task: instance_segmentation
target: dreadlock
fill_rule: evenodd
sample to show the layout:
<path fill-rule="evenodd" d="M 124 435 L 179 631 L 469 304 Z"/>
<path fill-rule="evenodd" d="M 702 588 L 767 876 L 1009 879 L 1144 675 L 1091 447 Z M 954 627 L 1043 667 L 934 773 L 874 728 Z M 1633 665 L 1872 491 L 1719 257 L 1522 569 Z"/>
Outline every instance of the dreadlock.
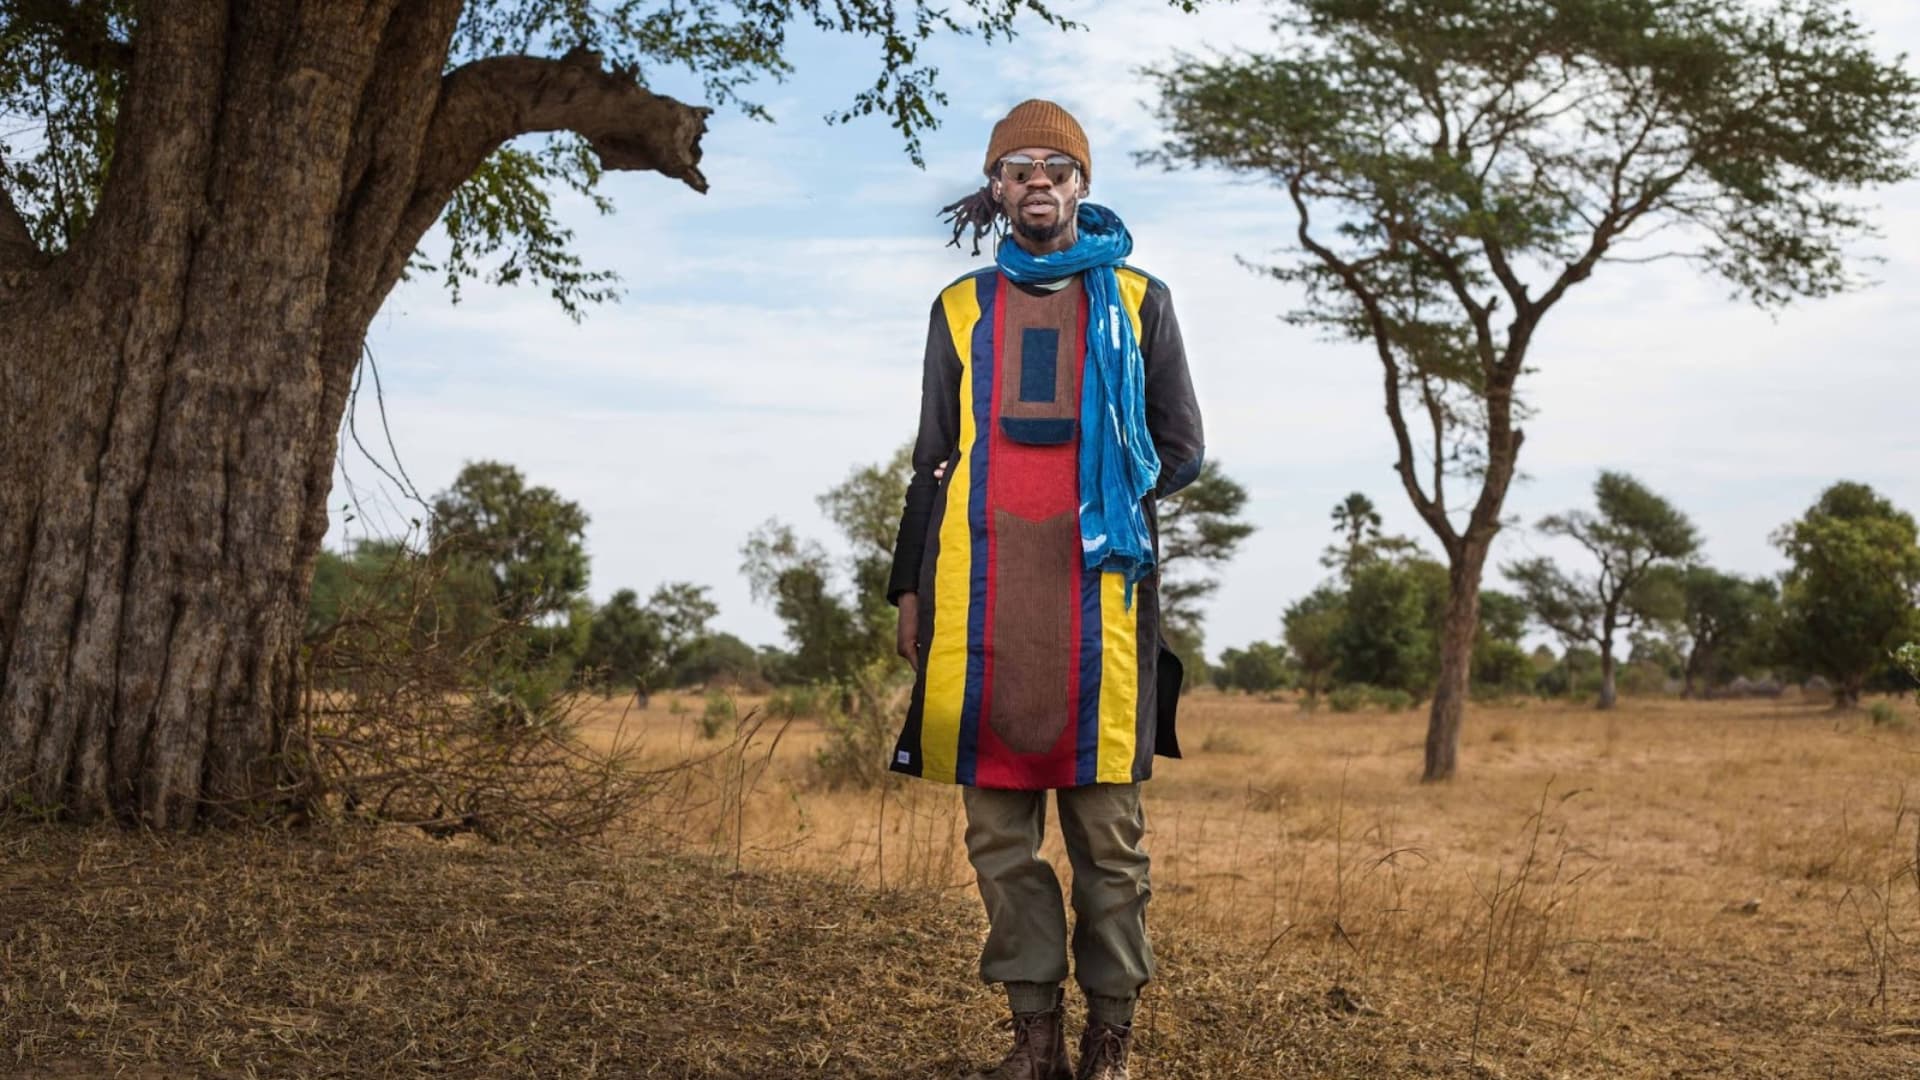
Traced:
<path fill-rule="evenodd" d="M 1003 221 L 1002 209 L 992 193 L 991 185 L 985 185 L 973 193 L 943 207 L 940 213 L 952 227 L 952 237 L 948 246 L 959 247 L 963 236 L 968 229 L 972 229 L 972 254 L 977 257 L 981 252 L 981 240 L 995 230 Z"/>

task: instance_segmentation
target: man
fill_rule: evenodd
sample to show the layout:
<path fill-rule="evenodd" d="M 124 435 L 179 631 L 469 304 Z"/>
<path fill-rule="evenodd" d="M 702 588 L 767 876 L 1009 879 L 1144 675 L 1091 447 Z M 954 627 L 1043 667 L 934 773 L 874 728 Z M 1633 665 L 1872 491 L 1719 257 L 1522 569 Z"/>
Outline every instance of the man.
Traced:
<path fill-rule="evenodd" d="M 1009 995 L 1015 1046 L 987 1080 L 1073 1080 L 1062 1028 L 1068 941 L 1060 882 L 1040 852 L 1049 790 L 1053 790 L 1072 870 L 1074 973 L 1089 1003 L 1078 1080 L 1127 1080 L 1134 1002 L 1154 970 L 1144 917 L 1150 891 L 1140 792 L 1156 754 L 1179 756 L 1172 724 L 1181 670 L 1160 638 L 1154 502 L 1192 481 L 1202 466 L 1201 423 L 1167 286 L 1124 263 L 1132 241 L 1116 214 L 1086 202 L 1092 159 L 1081 125 L 1051 101 L 1028 100 L 993 128 L 985 162 L 988 186 L 951 207 L 956 233 L 1002 231 L 995 265 L 946 287 L 932 307 L 914 464 L 888 594 L 899 607 L 898 651 L 916 667 L 916 684 L 892 765 L 895 771 L 965 786 L 966 842 L 990 922 L 979 973 Z"/>

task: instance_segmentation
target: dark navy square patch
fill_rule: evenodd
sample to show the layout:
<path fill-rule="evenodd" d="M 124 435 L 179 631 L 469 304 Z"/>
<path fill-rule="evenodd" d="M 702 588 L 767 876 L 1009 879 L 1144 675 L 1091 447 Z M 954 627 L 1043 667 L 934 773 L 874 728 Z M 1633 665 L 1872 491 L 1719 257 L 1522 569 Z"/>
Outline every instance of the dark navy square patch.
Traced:
<path fill-rule="evenodd" d="M 1020 402 L 1051 403 L 1055 401 L 1058 356 L 1059 330 L 1050 328 L 1028 328 L 1022 331 Z"/>

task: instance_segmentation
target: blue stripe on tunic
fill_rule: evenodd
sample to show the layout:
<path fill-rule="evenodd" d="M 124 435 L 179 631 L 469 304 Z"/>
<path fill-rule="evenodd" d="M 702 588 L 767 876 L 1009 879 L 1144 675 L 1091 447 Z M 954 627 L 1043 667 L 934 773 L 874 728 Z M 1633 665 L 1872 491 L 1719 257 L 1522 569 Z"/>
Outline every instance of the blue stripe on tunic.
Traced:
<path fill-rule="evenodd" d="M 1102 574 L 1081 566 L 1081 603 L 1075 775 L 1077 785 L 1094 784 L 1097 773 L 1103 655 L 1103 630 L 1101 612 Z"/>

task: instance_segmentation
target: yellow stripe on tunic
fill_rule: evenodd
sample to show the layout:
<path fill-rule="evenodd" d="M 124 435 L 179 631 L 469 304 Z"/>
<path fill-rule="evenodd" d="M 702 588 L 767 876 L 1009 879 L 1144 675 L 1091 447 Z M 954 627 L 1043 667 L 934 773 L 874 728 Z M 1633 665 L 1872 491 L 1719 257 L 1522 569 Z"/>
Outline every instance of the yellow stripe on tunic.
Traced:
<path fill-rule="evenodd" d="M 922 777 L 952 783 L 956 778 L 959 738 L 967 675 L 972 544 L 969 500 L 972 487 L 971 452 L 976 436 L 972 386 L 973 370 L 972 332 L 980 317 L 976 283 L 970 276 L 944 290 L 941 300 L 960 363 L 958 460 L 945 478 L 945 504 L 940 529 L 936 571 L 934 623 L 923 702 L 921 735 Z"/>
<path fill-rule="evenodd" d="M 1100 728 L 1095 780 L 1104 783 L 1132 783 L 1138 736 L 1139 669 L 1138 664 L 1138 592 L 1133 610 L 1126 607 L 1124 575 L 1105 572 L 1101 584 L 1102 658 L 1100 692 Z M 1145 275 L 1122 267 L 1117 274 L 1122 303 L 1138 341 L 1141 334 L 1140 312 L 1150 280 Z"/>
<path fill-rule="evenodd" d="M 1139 679 L 1137 643 L 1138 589 L 1132 611 L 1125 606 L 1125 575 L 1109 572 L 1101 575 L 1102 662 L 1101 666 L 1099 738 L 1095 780 L 1102 783 L 1132 783 L 1133 767 L 1137 744 L 1138 700 Z"/>
<path fill-rule="evenodd" d="M 1122 305 L 1128 316 L 1134 331 L 1137 342 L 1140 338 L 1142 333 L 1141 312 L 1150 281 L 1143 273 L 1122 267 L 1116 273 L 1122 300 Z"/>

